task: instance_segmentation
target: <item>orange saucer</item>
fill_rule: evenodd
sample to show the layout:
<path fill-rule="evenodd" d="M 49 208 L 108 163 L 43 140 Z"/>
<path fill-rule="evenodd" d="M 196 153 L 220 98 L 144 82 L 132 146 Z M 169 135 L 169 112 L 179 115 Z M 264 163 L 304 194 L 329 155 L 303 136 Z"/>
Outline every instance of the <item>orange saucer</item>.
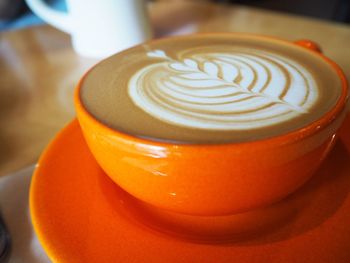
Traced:
<path fill-rule="evenodd" d="M 149 225 L 157 226 L 143 210 L 139 210 L 134 199 L 114 184 L 99 167 L 91 155 L 82 136 L 78 122 L 74 121 L 60 133 L 47 149 L 41 158 L 31 184 L 30 207 L 33 224 L 40 241 L 50 258 L 55 262 L 267 262 L 350 262 L 350 120 L 348 116 L 340 139 L 329 157 L 311 180 L 301 189 L 276 205 L 275 215 L 284 221 L 276 223 L 252 235 L 223 242 L 203 242 L 199 239 L 195 240 L 164 233 L 167 229 L 156 230 Z M 265 221 L 259 217 L 255 222 Z"/>

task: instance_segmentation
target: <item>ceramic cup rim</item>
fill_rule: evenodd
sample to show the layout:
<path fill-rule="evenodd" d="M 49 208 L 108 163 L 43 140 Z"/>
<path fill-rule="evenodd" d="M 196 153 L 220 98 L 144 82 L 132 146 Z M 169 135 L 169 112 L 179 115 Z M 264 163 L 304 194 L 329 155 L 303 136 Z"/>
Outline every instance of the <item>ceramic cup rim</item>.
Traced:
<path fill-rule="evenodd" d="M 233 145 L 245 148 L 254 147 L 268 147 L 272 145 L 278 145 L 291 143 L 313 135 L 321 131 L 335 120 L 343 111 L 346 106 L 349 97 L 348 82 L 342 69 L 333 61 L 321 53 L 302 46 L 294 42 L 278 38 L 274 36 L 246 33 L 222 32 L 213 32 L 209 33 L 200 33 L 184 36 L 175 36 L 151 40 L 142 44 L 164 41 L 169 41 L 172 39 L 181 39 L 190 37 L 213 36 L 242 36 L 278 42 L 287 45 L 302 49 L 302 50 L 315 53 L 329 65 L 334 69 L 341 82 L 341 94 L 334 106 L 326 113 L 314 121 L 302 127 L 292 131 L 274 136 L 266 138 L 244 142 L 205 143 L 186 143 L 161 141 L 145 138 L 135 136 L 110 127 L 100 121 L 89 112 L 84 105 L 80 97 L 83 82 L 93 69 L 110 57 L 101 61 L 88 70 L 79 81 L 76 87 L 74 95 L 74 100 L 76 111 L 83 114 L 95 125 L 101 130 L 109 134 L 112 134 L 126 141 L 131 141 L 144 145 L 164 147 L 166 148 L 175 146 L 180 147 L 183 149 L 195 147 L 200 148 L 208 148 L 220 146 L 233 146 Z M 131 50 L 138 46 L 134 46 L 117 54 L 119 54 Z"/>

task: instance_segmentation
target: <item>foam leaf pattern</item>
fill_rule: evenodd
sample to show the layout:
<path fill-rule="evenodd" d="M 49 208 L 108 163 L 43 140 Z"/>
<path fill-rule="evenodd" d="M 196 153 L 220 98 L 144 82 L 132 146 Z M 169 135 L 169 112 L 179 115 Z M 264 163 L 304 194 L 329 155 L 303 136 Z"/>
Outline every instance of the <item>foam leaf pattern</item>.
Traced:
<path fill-rule="evenodd" d="M 150 57 L 161 58 L 167 58 L 167 57 L 166 53 L 162 50 L 153 50 L 155 51 L 151 51 L 146 54 Z"/>
<path fill-rule="evenodd" d="M 186 58 L 185 60 L 184 58 L 184 64 L 185 64 L 191 68 L 196 69 L 198 69 L 198 65 L 196 61 L 195 60 Z"/>
<path fill-rule="evenodd" d="M 167 56 L 166 52 L 159 50 L 147 52 L 148 57 L 164 58 L 164 61 L 147 66 L 135 74 L 129 84 L 129 94 L 135 104 L 151 115 L 166 122 L 193 128 L 233 130 L 267 126 L 280 121 L 285 121 L 301 114 L 305 114 L 310 106 L 314 103 L 316 97 L 313 78 L 295 62 L 269 53 L 248 51 L 244 52 L 198 54 L 182 59 L 177 59 Z M 163 73 L 161 78 L 157 77 L 159 72 Z"/>
<path fill-rule="evenodd" d="M 195 87 L 204 87 L 202 88 L 212 87 L 218 85 L 230 85 L 234 88 L 242 92 L 247 92 L 251 94 L 251 96 L 259 96 L 264 97 L 271 100 L 271 102 L 284 104 L 289 107 L 293 110 L 302 112 L 306 111 L 298 105 L 294 105 L 280 99 L 276 96 L 274 97 L 263 93 L 257 92 L 253 92 L 247 89 L 245 89 L 234 83 L 235 78 L 234 77 L 238 75 L 238 71 L 234 66 L 227 63 L 223 65 L 213 63 L 207 61 L 203 63 L 203 70 L 200 70 L 198 64 L 195 60 L 191 60 L 191 68 L 189 69 L 185 63 L 173 63 L 171 67 L 172 69 L 180 71 L 178 77 L 172 77 L 171 79 L 176 82 L 182 85 L 187 85 Z M 180 74 L 186 70 L 191 71 L 197 68 L 197 72 L 193 73 L 184 74 Z M 181 78 L 188 79 L 187 83 Z M 222 72 L 222 76 L 219 76 L 219 71 Z"/>
<path fill-rule="evenodd" d="M 222 76 L 224 80 L 230 83 L 234 82 L 234 81 L 238 75 L 239 74 L 237 69 L 233 66 L 228 63 L 222 62 L 221 64 Z"/>
<path fill-rule="evenodd" d="M 185 64 L 177 62 L 173 63 L 172 63 L 168 66 L 171 66 L 169 67 L 177 71 L 188 72 L 193 72 L 193 71 L 190 67 Z"/>

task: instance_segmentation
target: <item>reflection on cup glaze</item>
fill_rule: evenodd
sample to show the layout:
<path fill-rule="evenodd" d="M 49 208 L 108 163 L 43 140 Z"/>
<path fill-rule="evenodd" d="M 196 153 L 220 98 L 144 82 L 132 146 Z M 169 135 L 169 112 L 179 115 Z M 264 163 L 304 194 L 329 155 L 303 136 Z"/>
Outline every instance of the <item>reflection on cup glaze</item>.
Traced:
<path fill-rule="evenodd" d="M 134 103 L 144 111 L 156 118 L 175 125 L 201 129 L 218 130 L 242 130 L 263 127 L 286 121 L 306 113 L 313 106 L 317 99 L 318 93 L 315 81 L 310 73 L 296 62 L 272 53 L 250 50 L 241 48 L 228 53 L 198 53 L 179 59 L 169 56 L 162 50 L 147 51 L 148 57 L 154 58 L 154 63 L 146 66 L 134 74 L 129 82 L 129 95 Z"/>

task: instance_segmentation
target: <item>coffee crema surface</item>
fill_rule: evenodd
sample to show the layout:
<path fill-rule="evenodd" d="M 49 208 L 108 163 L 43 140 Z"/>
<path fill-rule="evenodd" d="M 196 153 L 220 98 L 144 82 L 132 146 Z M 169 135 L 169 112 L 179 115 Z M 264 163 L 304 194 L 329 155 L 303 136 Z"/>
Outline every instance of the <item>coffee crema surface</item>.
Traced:
<path fill-rule="evenodd" d="M 80 95 L 84 106 L 91 115 L 104 124 L 116 130 L 135 136 L 152 140 L 182 143 L 213 143 L 242 142 L 263 139 L 290 132 L 305 126 L 320 118 L 336 104 L 341 92 L 341 82 L 335 70 L 317 54 L 294 44 L 278 40 L 247 35 L 220 34 L 197 35 L 156 40 L 130 49 L 106 59 L 93 68 L 84 78 Z"/>

